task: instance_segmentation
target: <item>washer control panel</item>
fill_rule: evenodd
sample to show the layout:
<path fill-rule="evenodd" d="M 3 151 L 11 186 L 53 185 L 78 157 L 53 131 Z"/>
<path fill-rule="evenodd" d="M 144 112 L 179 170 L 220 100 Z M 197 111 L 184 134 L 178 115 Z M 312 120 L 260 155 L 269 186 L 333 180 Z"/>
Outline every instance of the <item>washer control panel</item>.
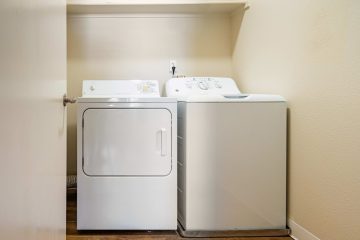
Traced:
<path fill-rule="evenodd" d="M 113 96 L 120 97 L 160 97 L 159 86 L 158 81 L 154 80 L 83 80 L 83 97 L 115 97 Z"/>
<path fill-rule="evenodd" d="M 237 95 L 241 94 L 234 80 L 230 78 L 216 77 L 187 77 L 185 78 L 173 78 L 167 81 L 166 86 L 166 95 L 170 97 L 182 97 L 200 95 Z"/>

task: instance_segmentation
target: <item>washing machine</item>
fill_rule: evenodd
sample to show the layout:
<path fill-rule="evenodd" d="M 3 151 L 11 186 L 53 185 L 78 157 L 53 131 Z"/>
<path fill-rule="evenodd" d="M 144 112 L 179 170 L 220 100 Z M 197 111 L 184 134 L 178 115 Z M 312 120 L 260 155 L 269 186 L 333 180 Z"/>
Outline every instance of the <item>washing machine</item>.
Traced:
<path fill-rule="evenodd" d="M 177 110 L 176 99 L 160 97 L 158 81 L 149 80 L 84 80 L 83 85 L 83 96 L 78 99 L 77 120 L 77 147 L 78 151 L 77 162 L 77 230 L 171 230 L 177 228 L 177 147 L 176 143 L 177 129 Z"/>
<path fill-rule="evenodd" d="M 213 77 L 192 77 L 188 78 L 174 78 L 169 80 L 166 85 L 166 92 L 167 96 L 178 98 L 178 217 L 181 234 L 188 237 L 205 236 L 219 236 L 223 234 L 233 236 L 256 236 L 287 235 L 286 220 L 286 102 L 283 97 L 275 95 L 242 94 L 239 90 L 233 79 Z"/>

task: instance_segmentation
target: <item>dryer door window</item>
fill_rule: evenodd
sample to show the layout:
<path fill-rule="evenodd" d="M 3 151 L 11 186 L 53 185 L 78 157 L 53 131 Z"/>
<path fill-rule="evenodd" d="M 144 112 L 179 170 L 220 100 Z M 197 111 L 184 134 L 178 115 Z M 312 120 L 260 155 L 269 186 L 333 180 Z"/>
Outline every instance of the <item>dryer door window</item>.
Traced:
<path fill-rule="evenodd" d="M 171 171 L 172 166 L 171 157 L 171 113 L 166 109 L 90 109 L 85 110 L 83 117 L 83 170 L 85 174 L 92 176 L 167 176 Z"/>

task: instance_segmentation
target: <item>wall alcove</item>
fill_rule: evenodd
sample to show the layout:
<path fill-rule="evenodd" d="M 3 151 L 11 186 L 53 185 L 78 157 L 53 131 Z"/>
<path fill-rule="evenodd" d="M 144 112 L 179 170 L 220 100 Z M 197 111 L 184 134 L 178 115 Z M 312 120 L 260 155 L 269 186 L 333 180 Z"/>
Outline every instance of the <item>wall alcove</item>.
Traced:
<path fill-rule="evenodd" d="M 161 91 L 165 82 L 171 77 L 169 70 L 169 60 L 177 60 L 177 74 L 188 76 L 223 76 L 237 78 L 234 69 L 234 56 L 241 23 L 248 4 L 244 1 L 185 1 L 175 0 L 161 1 L 115 0 L 111 1 L 89 0 L 85 1 L 75 0 L 69 0 L 67 6 L 67 30 L 68 94 L 72 96 L 81 96 L 82 79 L 150 79 L 159 80 Z M 76 174 L 76 106 L 70 106 L 68 110 L 68 174 Z"/>

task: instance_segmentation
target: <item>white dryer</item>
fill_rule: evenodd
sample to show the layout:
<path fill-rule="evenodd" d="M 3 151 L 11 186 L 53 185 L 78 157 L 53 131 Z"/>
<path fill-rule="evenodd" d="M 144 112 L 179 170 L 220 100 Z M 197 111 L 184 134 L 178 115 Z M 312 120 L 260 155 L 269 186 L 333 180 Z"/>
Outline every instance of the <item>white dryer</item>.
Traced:
<path fill-rule="evenodd" d="M 177 175 L 176 154 L 177 118 L 176 99 L 160 97 L 158 81 L 142 80 L 84 80 L 83 85 L 83 96 L 78 99 L 77 142 L 78 153 L 77 168 L 78 189 L 77 204 L 77 230 L 95 229 L 124 230 L 164 230 L 177 229 L 177 215 L 176 211 L 177 201 L 176 183 Z"/>
<path fill-rule="evenodd" d="M 252 233 L 246 232 L 245 236 L 272 235 L 287 235 L 286 224 L 286 102 L 281 96 L 269 95 L 241 94 L 233 80 L 228 78 L 174 78 L 169 80 L 166 85 L 166 92 L 167 96 L 178 98 L 178 219 L 180 223 L 180 229 L 185 236 L 207 236 L 206 233 L 223 234 L 229 233 L 241 236 L 241 232 L 235 233 L 230 231 L 245 230 L 280 230 L 278 231 L 256 231 Z"/>

